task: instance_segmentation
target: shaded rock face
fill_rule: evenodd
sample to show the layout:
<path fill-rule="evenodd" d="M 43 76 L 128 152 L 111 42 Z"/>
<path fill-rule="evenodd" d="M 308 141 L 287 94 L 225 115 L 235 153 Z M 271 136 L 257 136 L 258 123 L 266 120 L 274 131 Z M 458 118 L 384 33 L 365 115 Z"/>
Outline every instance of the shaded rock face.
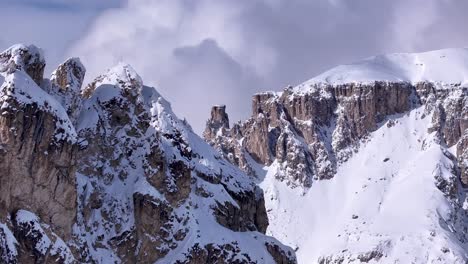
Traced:
<path fill-rule="evenodd" d="M 205 138 L 214 139 L 216 136 L 216 132 L 217 134 L 220 130 L 222 134 L 222 132 L 229 129 L 229 118 L 226 112 L 226 108 L 225 104 L 220 106 L 213 106 L 211 112 L 211 116 L 207 123 L 206 128 L 206 129 L 203 134 Z"/>
<path fill-rule="evenodd" d="M 458 161 L 460 180 L 464 187 L 468 187 L 468 170 L 467 172 L 468 163 L 468 88 L 455 86 L 450 89 L 436 89 L 433 85 L 426 83 L 422 83 L 415 86 L 421 101 L 425 106 L 425 111 L 432 114 L 432 126 L 428 132 L 435 132 L 437 135 L 441 144 L 445 144 L 450 147 L 456 144 L 456 153 Z"/>
<path fill-rule="evenodd" d="M 207 123 L 206 130 L 216 137 L 205 135 L 205 139 L 217 148 L 229 160 L 249 174 L 255 176 L 255 172 L 250 168 L 256 166 L 248 160 L 252 157 L 255 162 L 264 165 L 270 165 L 275 162 L 280 167 L 276 177 L 294 186 L 310 187 L 314 179 L 328 179 L 333 177 L 339 164 L 346 161 L 369 134 L 374 131 L 386 120 L 405 113 L 423 104 L 428 115 L 432 115 L 434 125 L 431 131 L 437 131 L 440 140 L 450 146 L 456 144 L 467 127 L 468 113 L 466 99 L 466 89 L 454 86 L 450 89 L 440 90 L 431 83 L 419 83 L 415 85 L 404 83 L 376 82 L 372 84 L 348 84 L 340 85 L 314 84 L 299 91 L 294 88 L 288 88 L 280 93 L 264 93 L 253 96 L 252 117 L 242 123 L 237 124 L 231 130 L 221 129 L 213 125 L 213 115 Z"/>
<path fill-rule="evenodd" d="M 73 256 L 63 240 L 72 240 L 72 228 L 76 219 L 76 199 L 77 195 L 75 174 L 76 166 L 74 156 L 76 149 L 76 136 L 73 126 L 59 104 L 53 100 L 49 101 L 45 93 L 37 84 L 42 82 L 42 75 L 45 64 L 38 48 L 31 46 L 17 45 L 0 54 L 0 68 L 5 69 L 2 73 L 5 80 L 1 87 L 0 96 L 2 105 L 0 123 L 0 222 L 5 223 L 3 230 L 7 247 L 3 247 L 0 259 L 9 263 L 73 262 Z M 18 247 L 11 247 L 12 243 Z M 29 216 L 26 220 L 25 215 Z"/>
<path fill-rule="evenodd" d="M 467 103 L 468 88 L 455 86 L 449 89 L 437 89 L 432 85 L 428 83 L 423 83 L 416 85 L 417 92 L 423 104 L 425 104 L 426 112 L 433 112 L 432 119 L 433 126 L 429 132 L 436 131 L 442 142 L 450 146 L 457 144 L 457 143 L 463 135 L 468 127 L 468 101 Z"/>
<path fill-rule="evenodd" d="M 281 249 L 278 245 L 267 243 L 265 244 L 269 252 L 273 257 L 276 263 L 281 264 L 290 264 L 294 263 L 291 258 L 292 256 L 290 252 L 286 252 Z"/>
<path fill-rule="evenodd" d="M 458 162 L 460 169 L 460 178 L 462 183 L 464 187 L 468 187 L 468 132 L 466 129 L 464 133 L 464 134 L 460 141 L 458 142 L 457 147 L 457 152 Z"/>
<path fill-rule="evenodd" d="M 265 234 L 268 225 L 268 221 L 264 201 L 263 194 L 260 188 L 255 188 L 252 192 L 234 193 L 231 194 L 239 206 L 228 202 L 223 204 L 219 203 L 215 209 L 215 215 L 218 223 L 232 230 L 245 232 L 246 231 L 258 231 Z"/>
<path fill-rule="evenodd" d="M 0 138 L 1 142 L 0 171 L 0 202 L 3 213 L 12 212 L 19 209 L 33 209 L 42 218 L 56 226 L 57 233 L 70 239 L 72 227 L 76 213 L 75 163 L 73 159 L 74 147 L 69 141 L 55 141 L 55 125 L 58 120 L 51 114 L 41 110 L 32 105 L 23 107 L 17 104 L 9 104 L 16 109 L 23 109 L 19 112 L 12 109 L 2 109 L 0 120 Z"/>

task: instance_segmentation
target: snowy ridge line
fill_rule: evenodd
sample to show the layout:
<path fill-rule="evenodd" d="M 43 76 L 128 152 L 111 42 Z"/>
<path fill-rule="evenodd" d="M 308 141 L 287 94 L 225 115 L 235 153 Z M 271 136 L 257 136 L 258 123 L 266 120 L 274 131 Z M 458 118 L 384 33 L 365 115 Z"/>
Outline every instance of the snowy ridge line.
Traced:
<path fill-rule="evenodd" d="M 408 82 L 414 84 L 421 82 L 429 82 L 437 84 L 441 87 L 457 85 L 466 86 L 468 81 L 468 48 L 452 49 L 444 49 L 433 51 L 418 53 L 399 53 L 375 56 L 350 64 L 337 66 L 315 77 L 296 87 L 295 90 L 300 91 L 305 86 L 321 84 L 331 84 L 336 85 L 350 83 L 365 83 L 370 84 L 376 81 L 397 82 Z"/>

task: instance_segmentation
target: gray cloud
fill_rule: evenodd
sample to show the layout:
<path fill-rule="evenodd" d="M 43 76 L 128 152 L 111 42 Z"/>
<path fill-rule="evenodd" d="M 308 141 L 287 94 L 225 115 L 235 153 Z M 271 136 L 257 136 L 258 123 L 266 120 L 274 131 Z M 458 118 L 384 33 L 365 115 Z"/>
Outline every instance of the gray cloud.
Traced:
<path fill-rule="evenodd" d="M 385 1 L 363 0 L 200 0 L 129 0 L 122 7 L 103 10 L 107 5 L 93 7 L 93 1 L 84 0 L 79 9 L 94 14 L 81 19 L 65 12 L 53 13 L 58 16 L 41 23 L 44 16 L 31 9 L 31 20 L 36 21 L 44 28 L 53 28 L 44 33 L 29 34 L 27 26 L 14 26 L 14 30 L 21 29 L 27 42 L 35 42 L 49 50 L 68 47 L 67 56 L 81 56 L 87 68 L 89 80 L 117 62 L 123 60 L 133 65 L 148 85 L 153 85 L 169 100 L 180 117 L 187 117 L 198 133 L 202 130 L 211 104 L 226 104 L 232 120 L 245 119 L 250 112 L 251 97 L 253 93 L 268 90 L 280 90 L 288 84 L 298 84 L 337 64 L 347 63 L 376 54 L 395 52 L 415 52 L 450 47 L 466 46 L 468 42 L 468 17 L 464 14 L 468 7 L 468 1 L 452 0 L 403 0 Z M 119 1 L 109 0 L 107 7 L 119 5 Z M 63 0 L 52 0 L 59 6 L 68 2 Z M 18 18 L 18 12 L 12 12 L 10 19 Z M 21 0 L 20 2 L 40 2 L 42 0 Z M 73 21 L 59 25 L 58 21 Z M 12 38 L 1 36 L 6 42 Z M 94 20 L 96 12 L 102 13 Z M 59 27 L 61 34 L 54 33 Z"/>
<path fill-rule="evenodd" d="M 65 59 L 65 55 L 67 48 L 80 38 L 91 25 L 95 17 L 99 16 L 103 10 L 113 7 L 115 8 L 120 6 L 120 0 L 105 0 L 99 1 L 87 0 L 3 0 L 0 3 L 2 27 L 0 34 L 0 50 L 3 50 L 14 44 L 18 43 L 35 44 L 43 49 L 47 60 L 47 72 L 49 72 Z"/>

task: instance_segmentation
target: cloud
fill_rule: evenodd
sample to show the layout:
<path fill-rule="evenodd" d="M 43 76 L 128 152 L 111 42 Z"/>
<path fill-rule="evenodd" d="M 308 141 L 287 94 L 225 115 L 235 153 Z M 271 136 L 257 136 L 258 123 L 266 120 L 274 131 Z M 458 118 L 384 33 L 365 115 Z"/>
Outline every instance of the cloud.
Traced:
<path fill-rule="evenodd" d="M 93 21 L 102 11 L 111 7 L 117 8 L 120 4 L 120 0 L 101 0 L 103 1 L 79 0 L 1 0 L 0 4 L 2 27 L 0 34 L 0 50 L 3 50 L 17 43 L 35 44 L 44 50 L 47 60 L 47 72 L 51 71 L 60 63 L 64 60 L 66 50 L 84 34 Z"/>
<path fill-rule="evenodd" d="M 40 9 L 49 10 L 49 11 L 54 9 L 64 11 L 66 12 L 84 10 L 99 10 L 106 9 L 112 7 L 118 7 L 122 4 L 122 0 L 102 0 L 98 1 L 92 0 L 2 0 L 2 6 L 13 6 L 25 8 L 33 8 Z"/>
<path fill-rule="evenodd" d="M 69 55 L 82 57 L 91 78 L 121 60 L 131 63 L 141 75 L 147 84 L 155 86 L 173 105 L 175 111 L 182 117 L 187 117 L 198 133 L 202 130 L 212 104 L 227 104 L 232 121 L 245 118 L 250 114 L 251 97 L 253 93 L 268 90 L 279 90 L 289 84 L 297 84 L 337 64 L 348 63 L 361 58 L 382 53 L 406 51 L 411 52 L 454 46 L 466 46 L 468 41 L 466 25 L 468 18 L 462 12 L 468 8 L 466 1 L 448 0 L 403 0 L 387 1 L 357 0 L 353 1 L 339 0 L 294 1 L 284 0 L 201 0 L 197 1 L 181 0 L 129 0 L 123 7 L 104 11 L 96 20 L 85 36 L 75 43 L 69 51 Z"/>

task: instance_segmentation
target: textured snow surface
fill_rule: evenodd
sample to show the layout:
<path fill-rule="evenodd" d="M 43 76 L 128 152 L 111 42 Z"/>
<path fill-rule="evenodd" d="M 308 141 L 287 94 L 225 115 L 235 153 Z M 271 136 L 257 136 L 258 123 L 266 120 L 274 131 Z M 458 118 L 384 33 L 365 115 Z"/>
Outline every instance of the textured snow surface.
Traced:
<path fill-rule="evenodd" d="M 16 239 L 11 231 L 6 224 L 2 223 L 0 223 L 0 247 L 2 247 L 10 252 L 10 257 L 15 258 L 18 254 L 16 247 L 17 244 L 18 246 L 18 243 Z M 4 242 L 2 239 L 2 235 L 4 235 Z M 5 260 L 0 259 L 0 260 L 5 261 Z"/>
<path fill-rule="evenodd" d="M 294 88 L 296 91 L 307 90 L 312 85 L 320 83 L 333 84 L 337 85 L 347 83 L 372 83 L 376 81 L 401 82 L 406 82 L 415 83 L 425 81 L 437 83 L 442 87 L 446 85 L 468 85 L 468 48 L 462 48 L 458 49 L 445 49 L 420 53 L 398 53 L 371 57 L 358 62 L 346 65 L 341 65 L 331 69 Z"/>
<path fill-rule="evenodd" d="M 0 72 L 6 71 L 13 64 L 23 70 L 26 65 L 22 58 L 21 53 L 27 51 L 32 57 L 33 61 L 40 61 L 45 63 L 43 52 L 41 49 L 33 45 L 17 44 L 12 46 L 3 52 L 3 54 L 7 54 L 11 56 L 8 61 L 4 58 L 0 58 Z"/>
<path fill-rule="evenodd" d="M 334 179 L 314 182 L 311 188 L 306 192 L 298 188 L 292 189 L 274 178 L 279 164 L 266 167 L 266 177 L 260 184 L 264 191 L 270 224 L 267 234 L 296 249 L 299 263 L 316 263 L 321 256 L 343 256 L 345 263 L 349 263 L 360 254 L 365 254 L 373 251 L 383 253 L 380 261 L 372 260 L 368 263 L 466 263 L 468 256 L 468 245 L 460 242 L 456 237 L 456 227 L 451 226 L 449 219 L 451 208 L 443 193 L 436 188 L 434 177 L 438 175 L 447 179 L 452 176 L 451 171 L 454 163 L 444 155 L 444 148 L 434 142 L 434 134 L 428 134 L 427 129 L 430 125 L 431 117 L 420 118 L 423 111 L 421 107 L 401 117 L 395 117 L 396 125 L 389 127 L 383 125 L 371 135 L 369 140 L 347 162 L 340 166 Z"/>

